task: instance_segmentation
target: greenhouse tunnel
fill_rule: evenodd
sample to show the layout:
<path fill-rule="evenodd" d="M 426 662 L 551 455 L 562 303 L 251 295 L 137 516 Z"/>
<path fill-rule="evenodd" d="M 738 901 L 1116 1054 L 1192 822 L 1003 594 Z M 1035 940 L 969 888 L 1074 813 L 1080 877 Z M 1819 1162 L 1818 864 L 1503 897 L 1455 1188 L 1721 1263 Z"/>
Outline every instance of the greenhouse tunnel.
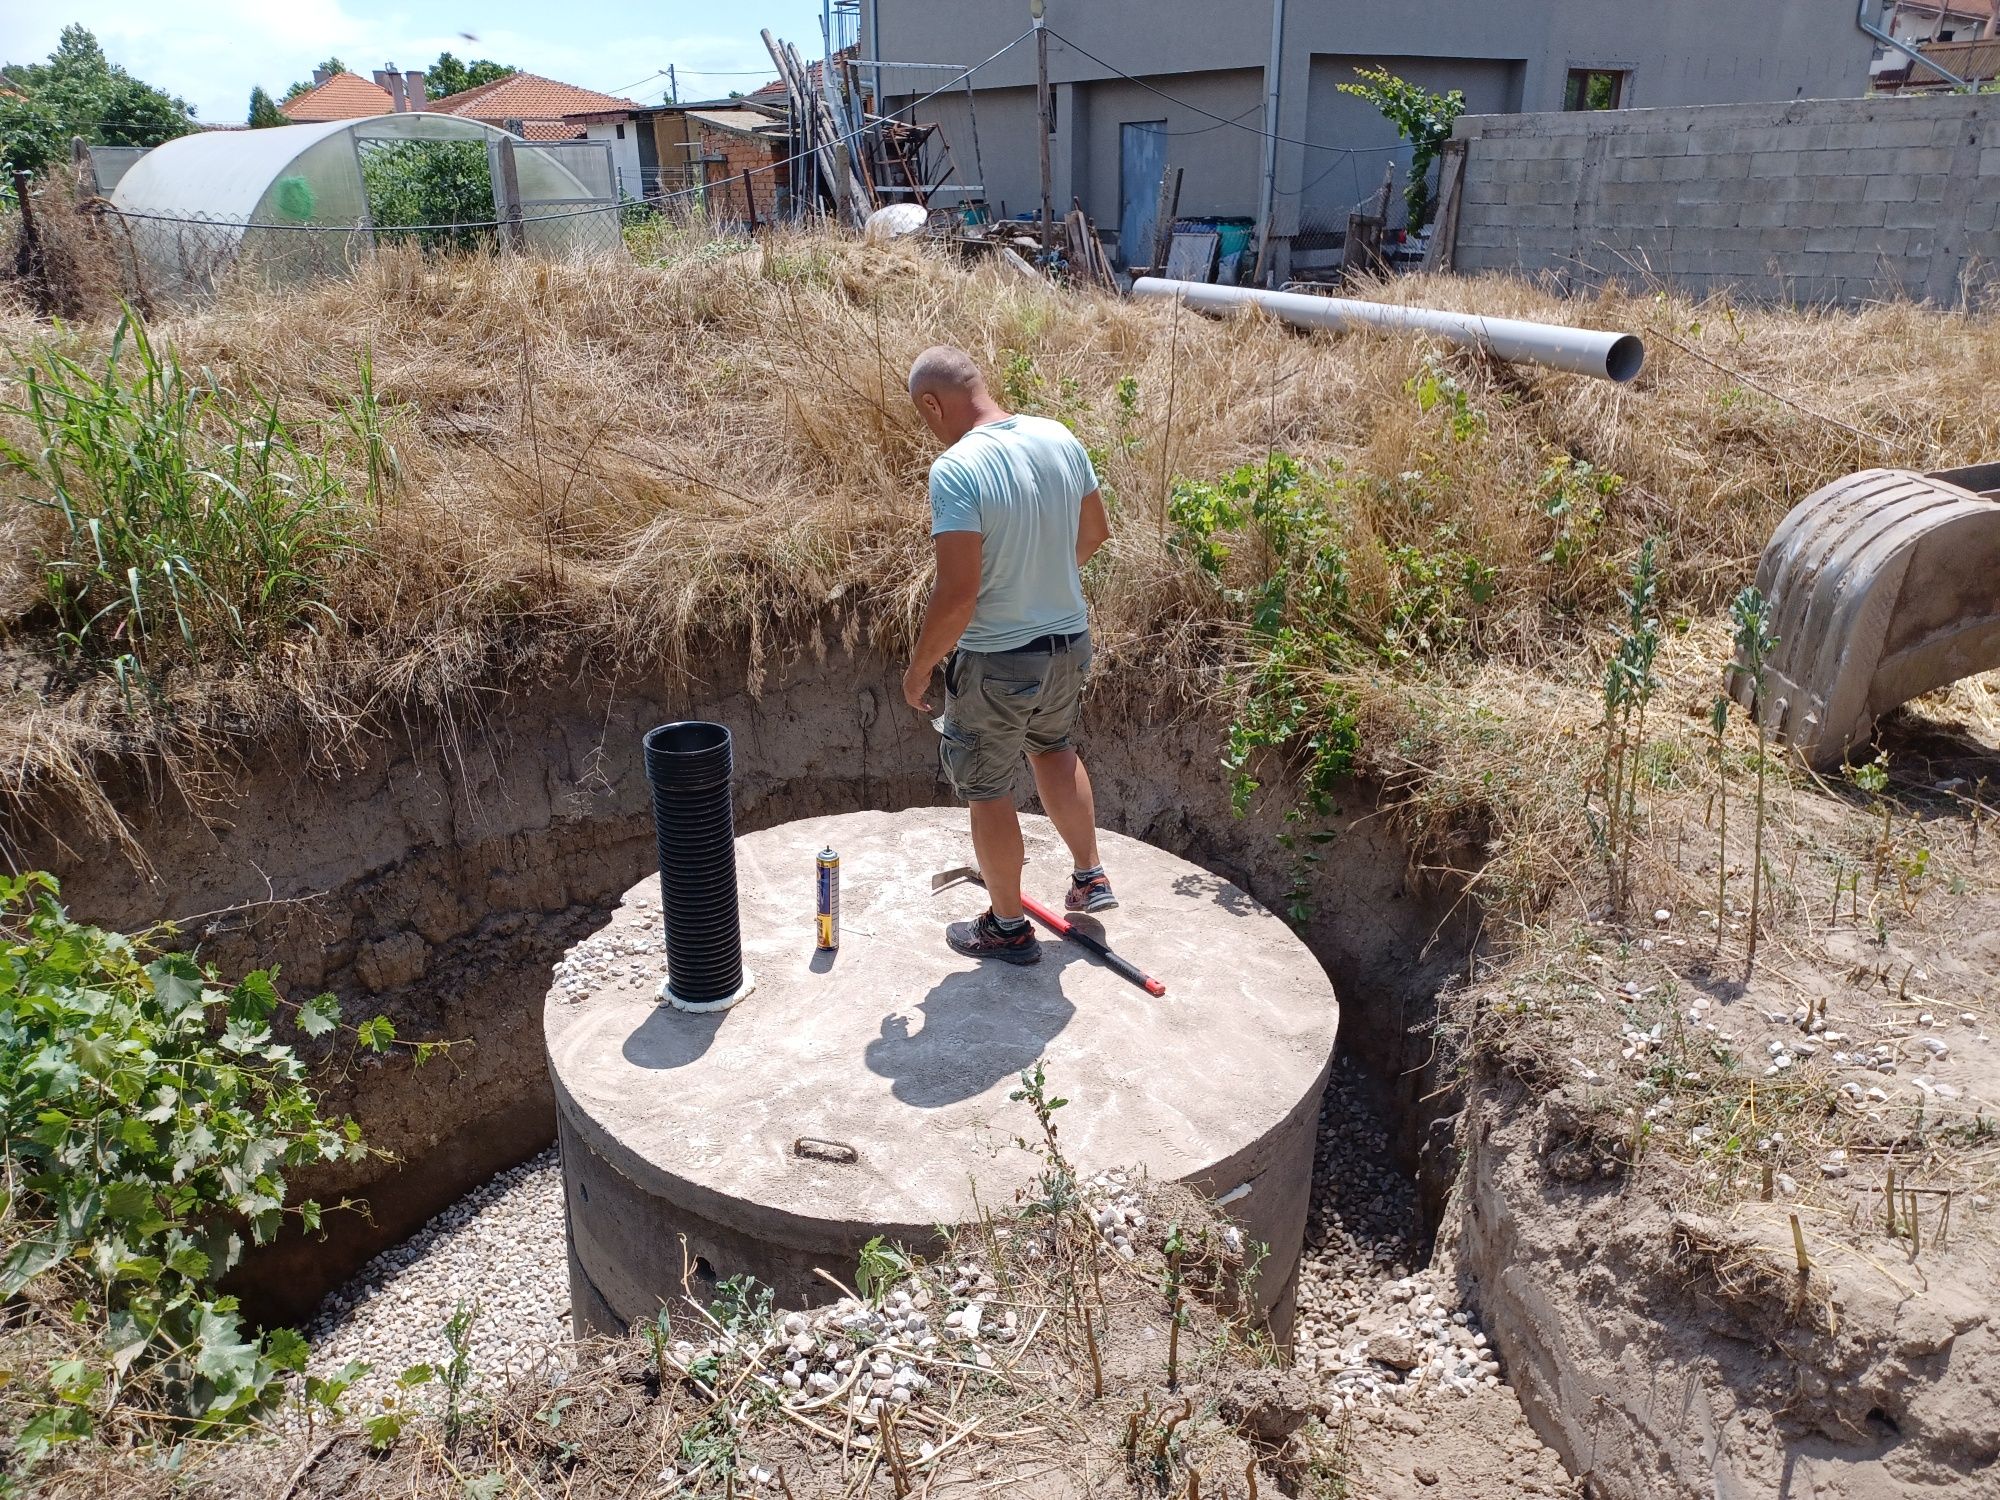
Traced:
<path fill-rule="evenodd" d="M 423 112 L 244 131 L 204 132 L 166 142 L 132 163 L 110 195 L 157 290 L 197 290 L 236 267 L 273 283 L 344 271 L 358 252 L 404 237 L 397 229 L 425 244 L 474 249 L 503 215 L 495 208 L 493 165 L 501 142 L 513 142 L 524 249 L 557 257 L 614 251 L 621 243 L 608 153 L 595 142 L 528 143 L 476 121 Z"/>

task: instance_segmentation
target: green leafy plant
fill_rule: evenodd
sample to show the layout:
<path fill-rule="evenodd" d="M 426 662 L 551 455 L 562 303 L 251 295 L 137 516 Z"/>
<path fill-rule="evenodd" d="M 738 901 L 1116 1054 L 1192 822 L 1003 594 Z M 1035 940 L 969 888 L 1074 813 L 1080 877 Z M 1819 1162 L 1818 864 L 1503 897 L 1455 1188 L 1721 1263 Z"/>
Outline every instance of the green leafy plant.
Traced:
<path fill-rule="evenodd" d="M 1169 497 L 1170 547 L 1190 560 L 1246 618 L 1249 645 L 1239 671 L 1244 701 L 1228 730 L 1222 764 L 1230 779 L 1232 808 L 1241 817 L 1260 788 L 1254 764 L 1263 752 L 1299 745 L 1299 799 L 1288 809 L 1279 842 L 1294 855 L 1287 906 L 1295 923 L 1310 915 L 1310 876 L 1330 833 L 1303 825 L 1331 814 L 1336 787 L 1351 771 L 1361 743 L 1353 698 L 1335 674 L 1354 655 L 1348 552 L 1336 504 L 1339 476 L 1315 473 L 1285 454 L 1275 454 L 1265 462 L 1244 465 L 1218 482 L 1177 480 Z"/>
<path fill-rule="evenodd" d="M 1448 370 L 1435 354 L 1426 354 L 1421 367 L 1405 383 L 1405 389 L 1415 400 L 1420 413 L 1426 415 L 1441 410 L 1447 431 L 1455 442 L 1466 442 L 1483 436 L 1487 430 L 1487 418 L 1472 402 L 1470 394 Z"/>
<path fill-rule="evenodd" d="M 407 1425 L 418 1413 L 410 1397 L 414 1391 L 433 1382 L 439 1373 L 430 1363 L 420 1363 L 408 1367 L 396 1377 L 396 1391 L 385 1399 L 381 1409 L 369 1417 L 363 1425 L 370 1446 L 379 1451 L 385 1451 L 394 1445 Z"/>
<path fill-rule="evenodd" d="M 1166 1260 L 1162 1283 L 1162 1292 L 1168 1304 L 1170 1329 L 1166 1373 L 1166 1384 L 1169 1391 L 1177 1388 L 1180 1333 L 1186 1319 L 1184 1300 L 1185 1287 L 1182 1264 L 1188 1246 L 1179 1222 L 1171 1224 L 1163 1244 Z"/>
<path fill-rule="evenodd" d="M 864 1300 L 876 1304 L 900 1280 L 910 1275 L 916 1268 L 916 1263 L 909 1254 L 900 1247 L 889 1244 L 878 1234 L 864 1244 L 860 1253 L 856 1274 L 856 1289 Z"/>
<path fill-rule="evenodd" d="M 72 921 L 61 908 L 54 879 L 33 873 L 0 879 L 0 1137 L 8 1169 L 0 1216 L 7 1250 L 0 1264 L 0 1298 L 67 1312 L 66 1336 L 81 1347 L 42 1373 L 36 1415 L 10 1437 L 21 1462 L 33 1464 L 57 1443 L 85 1436 L 111 1410 L 170 1415 L 176 1437 L 198 1435 L 265 1411 L 284 1393 L 283 1377 L 304 1369 L 306 1343 L 290 1330 L 246 1331 L 235 1300 L 215 1290 L 249 1241 L 267 1242 L 288 1215 L 306 1230 L 317 1230 L 323 1210 L 313 1200 L 285 1207 L 287 1168 L 363 1157 L 366 1151 L 355 1123 L 322 1118 L 298 1057 L 271 1034 L 274 1021 L 289 1013 L 304 1031 L 326 1033 L 339 1021 L 331 996 L 299 1006 L 281 997 L 273 971 L 253 971 L 231 986 L 186 954 L 163 950 L 164 930 L 131 938 Z M 330 1409 L 358 1370 L 350 1370 L 307 1391 Z"/>
<path fill-rule="evenodd" d="M 760 1282 L 756 1277 L 747 1274 L 721 1279 L 715 1286 L 709 1307 L 710 1316 L 726 1330 L 733 1332 L 764 1327 L 770 1323 L 775 1296 L 774 1289 Z"/>
<path fill-rule="evenodd" d="M 1606 505 L 1624 485 L 1623 477 L 1566 454 L 1556 454 L 1537 482 L 1536 504 L 1553 528 L 1548 546 L 1537 559 L 1569 582 L 1595 546 L 1604 518 Z"/>
<path fill-rule="evenodd" d="M 449 1357 L 441 1373 L 446 1395 L 444 1430 L 447 1447 L 453 1447 L 457 1443 L 464 1419 L 464 1400 L 474 1371 L 470 1353 L 472 1329 L 479 1314 L 478 1304 L 459 1301 L 444 1329 Z"/>
<path fill-rule="evenodd" d="M 1763 871 L 1763 839 L 1766 811 L 1766 774 L 1768 762 L 1768 742 L 1764 706 L 1769 656 L 1779 642 L 1771 632 L 1770 604 L 1755 586 L 1747 586 L 1736 596 L 1731 607 L 1737 658 L 1731 669 L 1749 677 L 1755 695 L 1758 748 L 1751 896 L 1747 940 L 1747 962 L 1754 965 L 1759 936 L 1760 896 Z"/>
<path fill-rule="evenodd" d="M 1621 594 L 1627 613 L 1625 626 L 1606 665 L 1603 690 L 1605 737 L 1602 777 L 1605 799 L 1604 839 L 1611 907 L 1621 913 L 1629 903 L 1631 852 L 1638 812 L 1638 788 L 1642 767 L 1646 710 L 1659 684 L 1654 669 L 1661 641 L 1659 621 L 1653 612 L 1660 584 L 1656 542 L 1648 537 L 1635 557 L 1628 586 Z"/>
<path fill-rule="evenodd" d="M 1412 143 L 1412 156 L 1405 193 L 1409 231 L 1415 235 L 1429 220 L 1433 205 L 1428 174 L 1467 104 L 1461 90 L 1435 93 L 1408 82 L 1385 68 L 1356 68 L 1360 82 L 1338 84 L 1340 92 L 1365 99 L 1376 107 L 1402 138 Z"/>
<path fill-rule="evenodd" d="M 253 388 L 232 392 L 207 371 L 190 375 L 171 352 L 156 348 L 139 316 L 125 311 L 100 371 L 47 347 L 18 361 L 13 372 L 22 394 L 0 412 L 23 420 L 33 438 L 23 446 L 0 437 L 0 469 L 22 480 L 25 500 L 62 518 L 58 544 L 42 557 L 44 596 L 64 650 L 141 674 L 163 655 L 249 654 L 291 627 L 318 629 L 341 623 L 327 601 L 332 575 L 359 548 L 354 510 L 328 456 L 303 444 L 280 416 L 277 400 Z M 380 483 L 388 457 L 370 380 L 349 410 L 369 448 L 371 484 Z"/>
<path fill-rule="evenodd" d="M 1074 1206 L 1078 1198 L 1076 1172 L 1061 1148 L 1055 1114 L 1070 1101 L 1049 1091 L 1043 1064 L 1038 1060 L 1033 1067 L 1022 1072 L 1019 1079 L 1020 1087 L 1009 1093 L 1010 1102 L 1027 1102 L 1042 1132 L 1039 1143 L 1017 1138 L 1017 1145 L 1042 1159 L 1044 1165 L 1039 1181 L 1040 1196 L 1026 1204 L 1023 1213 L 1060 1216 Z"/>
<path fill-rule="evenodd" d="M 92 31 L 72 23 L 62 28 L 57 45 L 45 63 L 8 63 L 0 96 L 0 167 L 40 174 L 49 172 L 66 155 L 72 137 L 94 144 L 152 147 L 196 130 L 193 111 L 184 100 L 148 85 L 109 61 Z"/>
<path fill-rule="evenodd" d="M 437 140 L 399 139 L 363 141 L 360 148 L 362 174 L 372 223 L 378 232 L 403 230 L 396 239 L 413 239 L 427 251 L 479 252 L 492 250 L 497 243 L 493 225 L 496 219 L 495 196 L 486 143 L 482 140 Z"/>

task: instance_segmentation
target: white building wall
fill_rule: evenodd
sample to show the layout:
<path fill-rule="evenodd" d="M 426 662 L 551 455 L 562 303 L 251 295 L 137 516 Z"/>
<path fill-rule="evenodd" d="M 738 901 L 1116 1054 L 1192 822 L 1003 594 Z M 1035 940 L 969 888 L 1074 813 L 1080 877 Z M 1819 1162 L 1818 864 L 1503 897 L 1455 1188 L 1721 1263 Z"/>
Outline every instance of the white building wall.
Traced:
<path fill-rule="evenodd" d="M 644 190 L 637 135 L 642 126 L 634 121 L 620 124 L 593 123 L 586 126 L 588 139 L 605 143 L 611 148 L 613 170 L 621 196 L 630 200 L 644 197 Z"/>

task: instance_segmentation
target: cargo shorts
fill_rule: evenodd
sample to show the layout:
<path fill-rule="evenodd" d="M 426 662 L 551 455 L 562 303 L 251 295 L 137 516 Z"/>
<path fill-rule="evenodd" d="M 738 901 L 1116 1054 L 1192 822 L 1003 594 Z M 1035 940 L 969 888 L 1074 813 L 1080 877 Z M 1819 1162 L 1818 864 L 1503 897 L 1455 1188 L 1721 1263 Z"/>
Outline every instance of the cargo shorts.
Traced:
<path fill-rule="evenodd" d="M 1079 718 L 1084 685 L 1092 654 L 1088 631 L 1067 637 L 1045 637 L 1021 649 L 999 652 L 954 651 L 945 661 L 946 699 L 943 714 L 933 722 L 940 735 L 940 764 L 947 779 L 960 799 L 968 802 L 1009 797 L 1023 753 L 1039 755 L 1069 748 Z"/>

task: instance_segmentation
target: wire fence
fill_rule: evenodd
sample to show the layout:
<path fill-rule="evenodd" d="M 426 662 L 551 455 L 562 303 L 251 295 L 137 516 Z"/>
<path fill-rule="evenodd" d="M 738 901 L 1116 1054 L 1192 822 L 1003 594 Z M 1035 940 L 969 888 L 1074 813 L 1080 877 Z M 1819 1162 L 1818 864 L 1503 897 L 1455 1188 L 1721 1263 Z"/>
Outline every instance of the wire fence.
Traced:
<path fill-rule="evenodd" d="M 89 210 L 105 220 L 100 235 L 117 244 L 137 275 L 142 264 L 154 266 L 158 283 L 206 289 L 250 255 L 263 275 L 288 277 L 345 270 L 380 244 L 412 243 L 477 249 L 527 237 L 537 251 L 559 256 L 589 253 L 614 244 L 620 226 L 653 214 L 675 223 L 706 220 L 712 186 L 689 172 L 665 170 L 647 174 L 641 198 L 621 200 L 615 188 L 594 199 L 522 203 L 518 213 L 504 215 L 490 207 L 412 223 L 364 213 L 358 223 L 315 223 L 189 213 L 146 213 L 117 208 L 109 199 L 117 180 L 142 153 L 132 148 L 96 148 L 91 155 L 99 193 Z M 1278 193 L 1299 203 L 1294 251 L 1336 249 L 1345 241 L 1349 212 L 1370 210 L 1379 200 L 1381 166 L 1393 163 L 1399 179 L 1407 173 L 1411 147 L 1338 147 L 1271 133 L 1249 119 L 1251 107 L 1232 117 L 1212 113 L 1116 67 L 1050 30 L 1082 56 L 1212 122 L 1200 131 L 1231 129 L 1306 148 L 1308 177 L 1300 187 Z M 876 118 L 892 121 L 966 85 L 972 77 L 1035 36 L 1033 28 L 938 86 Z M 746 176 L 781 173 L 818 160 L 824 144 L 747 168 Z M 1388 231 L 1392 236 L 1405 227 L 1408 214 L 1400 191 L 1389 192 Z M 852 146 L 878 124 L 869 121 L 838 136 L 836 143 Z"/>

